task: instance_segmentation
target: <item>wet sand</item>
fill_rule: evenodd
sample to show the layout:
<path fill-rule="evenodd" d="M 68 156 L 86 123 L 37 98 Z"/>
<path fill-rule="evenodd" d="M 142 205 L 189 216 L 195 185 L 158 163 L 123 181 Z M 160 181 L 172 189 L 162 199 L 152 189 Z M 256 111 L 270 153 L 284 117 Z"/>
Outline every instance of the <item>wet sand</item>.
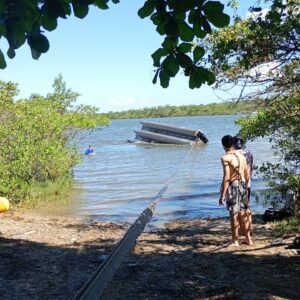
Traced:
<path fill-rule="evenodd" d="M 279 239 L 274 235 L 271 224 L 264 224 L 259 216 L 254 216 L 254 244 L 250 246 L 246 245 L 241 237 L 241 245 L 237 248 L 226 247 L 230 239 L 230 226 L 228 218 L 208 219 L 198 219 L 187 221 L 175 221 L 166 225 L 164 229 L 143 233 L 132 250 L 127 256 L 103 294 L 101 299 L 299 299 L 300 291 L 300 251 L 291 247 L 295 235 L 285 236 Z M 0 214 L 0 299 L 72 299 L 84 284 L 94 273 L 129 227 L 110 223 L 84 223 L 78 220 L 59 217 L 34 215 L 30 210 L 17 210 Z"/>

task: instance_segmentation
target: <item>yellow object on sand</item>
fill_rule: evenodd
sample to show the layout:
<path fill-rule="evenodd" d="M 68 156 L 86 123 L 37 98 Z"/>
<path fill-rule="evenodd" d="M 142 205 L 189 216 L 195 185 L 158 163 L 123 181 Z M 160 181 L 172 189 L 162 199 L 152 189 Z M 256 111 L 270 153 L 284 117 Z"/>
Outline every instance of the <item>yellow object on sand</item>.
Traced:
<path fill-rule="evenodd" d="M 4 212 L 8 210 L 9 210 L 10 205 L 9 200 L 3 197 L 0 197 L 0 212 Z"/>

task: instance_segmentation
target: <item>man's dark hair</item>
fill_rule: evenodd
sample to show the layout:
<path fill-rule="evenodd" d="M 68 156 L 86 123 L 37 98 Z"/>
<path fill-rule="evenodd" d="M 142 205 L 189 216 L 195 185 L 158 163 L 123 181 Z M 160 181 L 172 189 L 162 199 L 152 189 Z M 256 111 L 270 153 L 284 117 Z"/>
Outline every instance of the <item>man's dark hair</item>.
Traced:
<path fill-rule="evenodd" d="M 232 147 L 234 143 L 233 142 L 233 137 L 230 135 L 226 135 L 221 139 L 222 145 L 226 148 L 228 148 Z"/>
<path fill-rule="evenodd" d="M 238 136 L 234 136 L 233 138 L 234 144 L 235 149 L 241 149 L 243 148 L 244 142 L 242 138 L 243 137 Z"/>

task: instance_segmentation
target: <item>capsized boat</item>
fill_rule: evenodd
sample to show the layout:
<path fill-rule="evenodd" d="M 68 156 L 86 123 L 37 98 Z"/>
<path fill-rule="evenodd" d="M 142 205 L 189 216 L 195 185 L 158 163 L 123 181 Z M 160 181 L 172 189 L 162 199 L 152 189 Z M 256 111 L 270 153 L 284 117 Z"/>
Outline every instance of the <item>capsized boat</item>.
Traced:
<path fill-rule="evenodd" d="M 179 126 L 164 124 L 153 122 L 141 122 L 142 126 L 141 130 L 135 130 L 136 136 L 134 142 L 138 142 L 140 141 L 150 143 L 176 144 L 180 144 L 182 145 L 187 144 L 191 144 L 195 142 L 198 144 L 208 143 L 208 139 L 207 138 L 202 131 Z"/>

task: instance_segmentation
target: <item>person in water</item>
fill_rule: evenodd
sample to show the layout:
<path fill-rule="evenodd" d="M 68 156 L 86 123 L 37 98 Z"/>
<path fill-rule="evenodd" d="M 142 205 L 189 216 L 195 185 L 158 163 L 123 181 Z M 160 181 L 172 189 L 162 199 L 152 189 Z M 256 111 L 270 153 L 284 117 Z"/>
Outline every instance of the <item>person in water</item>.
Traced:
<path fill-rule="evenodd" d="M 86 155 L 93 155 L 94 153 L 94 148 L 93 150 L 92 145 L 88 145 L 90 146 L 86 149 L 85 154 Z"/>
<path fill-rule="evenodd" d="M 230 135 L 224 135 L 221 141 L 224 151 L 225 149 L 225 154 L 221 157 L 221 161 L 223 168 L 223 178 L 220 192 L 219 205 L 224 205 L 226 200 L 226 206 L 230 213 L 230 217 L 232 236 L 232 241 L 230 245 L 235 246 L 239 246 L 238 235 L 238 229 L 240 224 L 243 229 L 245 234 L 247 244 L 252 245 L 252 240 L 250 234 L 250 230 L 249 221 L 246 212 L 248 204 L 246 185 L 249 179 L 247 164 L 246 160 L 243 154 L 238 151 L 235 151 L 234 144 L 234 138 Z"/>
<path fill-rule="evenodd" d="M 208 140 L 204 134 L 200 131 L 198 130 L 195 134 L 196 140 L 195 138 L 194 144 L 200 144 L 207 143 L 208 141 Z"/>
<path fill-rule="evenodd" d="M 247 185 L 247 189 L 248 203 L 250 203 L 251 183 L 251 178 L 253 170 L 253 156 L 251 152 L 247 149 L 245 147 L 244 140 L 239 136 L 234 136 L 234 146 L 236 150 L 236 151 L 240 151 L 245 157 L 247 163 L 248 173 L 249 179 Z M 249 216 L 250 228 L 250 229 L 251 234 L 253 230 L 252 227 L 252 215 L 249 204 L 248 206 L 247 211 L 248 218 Z"/>

